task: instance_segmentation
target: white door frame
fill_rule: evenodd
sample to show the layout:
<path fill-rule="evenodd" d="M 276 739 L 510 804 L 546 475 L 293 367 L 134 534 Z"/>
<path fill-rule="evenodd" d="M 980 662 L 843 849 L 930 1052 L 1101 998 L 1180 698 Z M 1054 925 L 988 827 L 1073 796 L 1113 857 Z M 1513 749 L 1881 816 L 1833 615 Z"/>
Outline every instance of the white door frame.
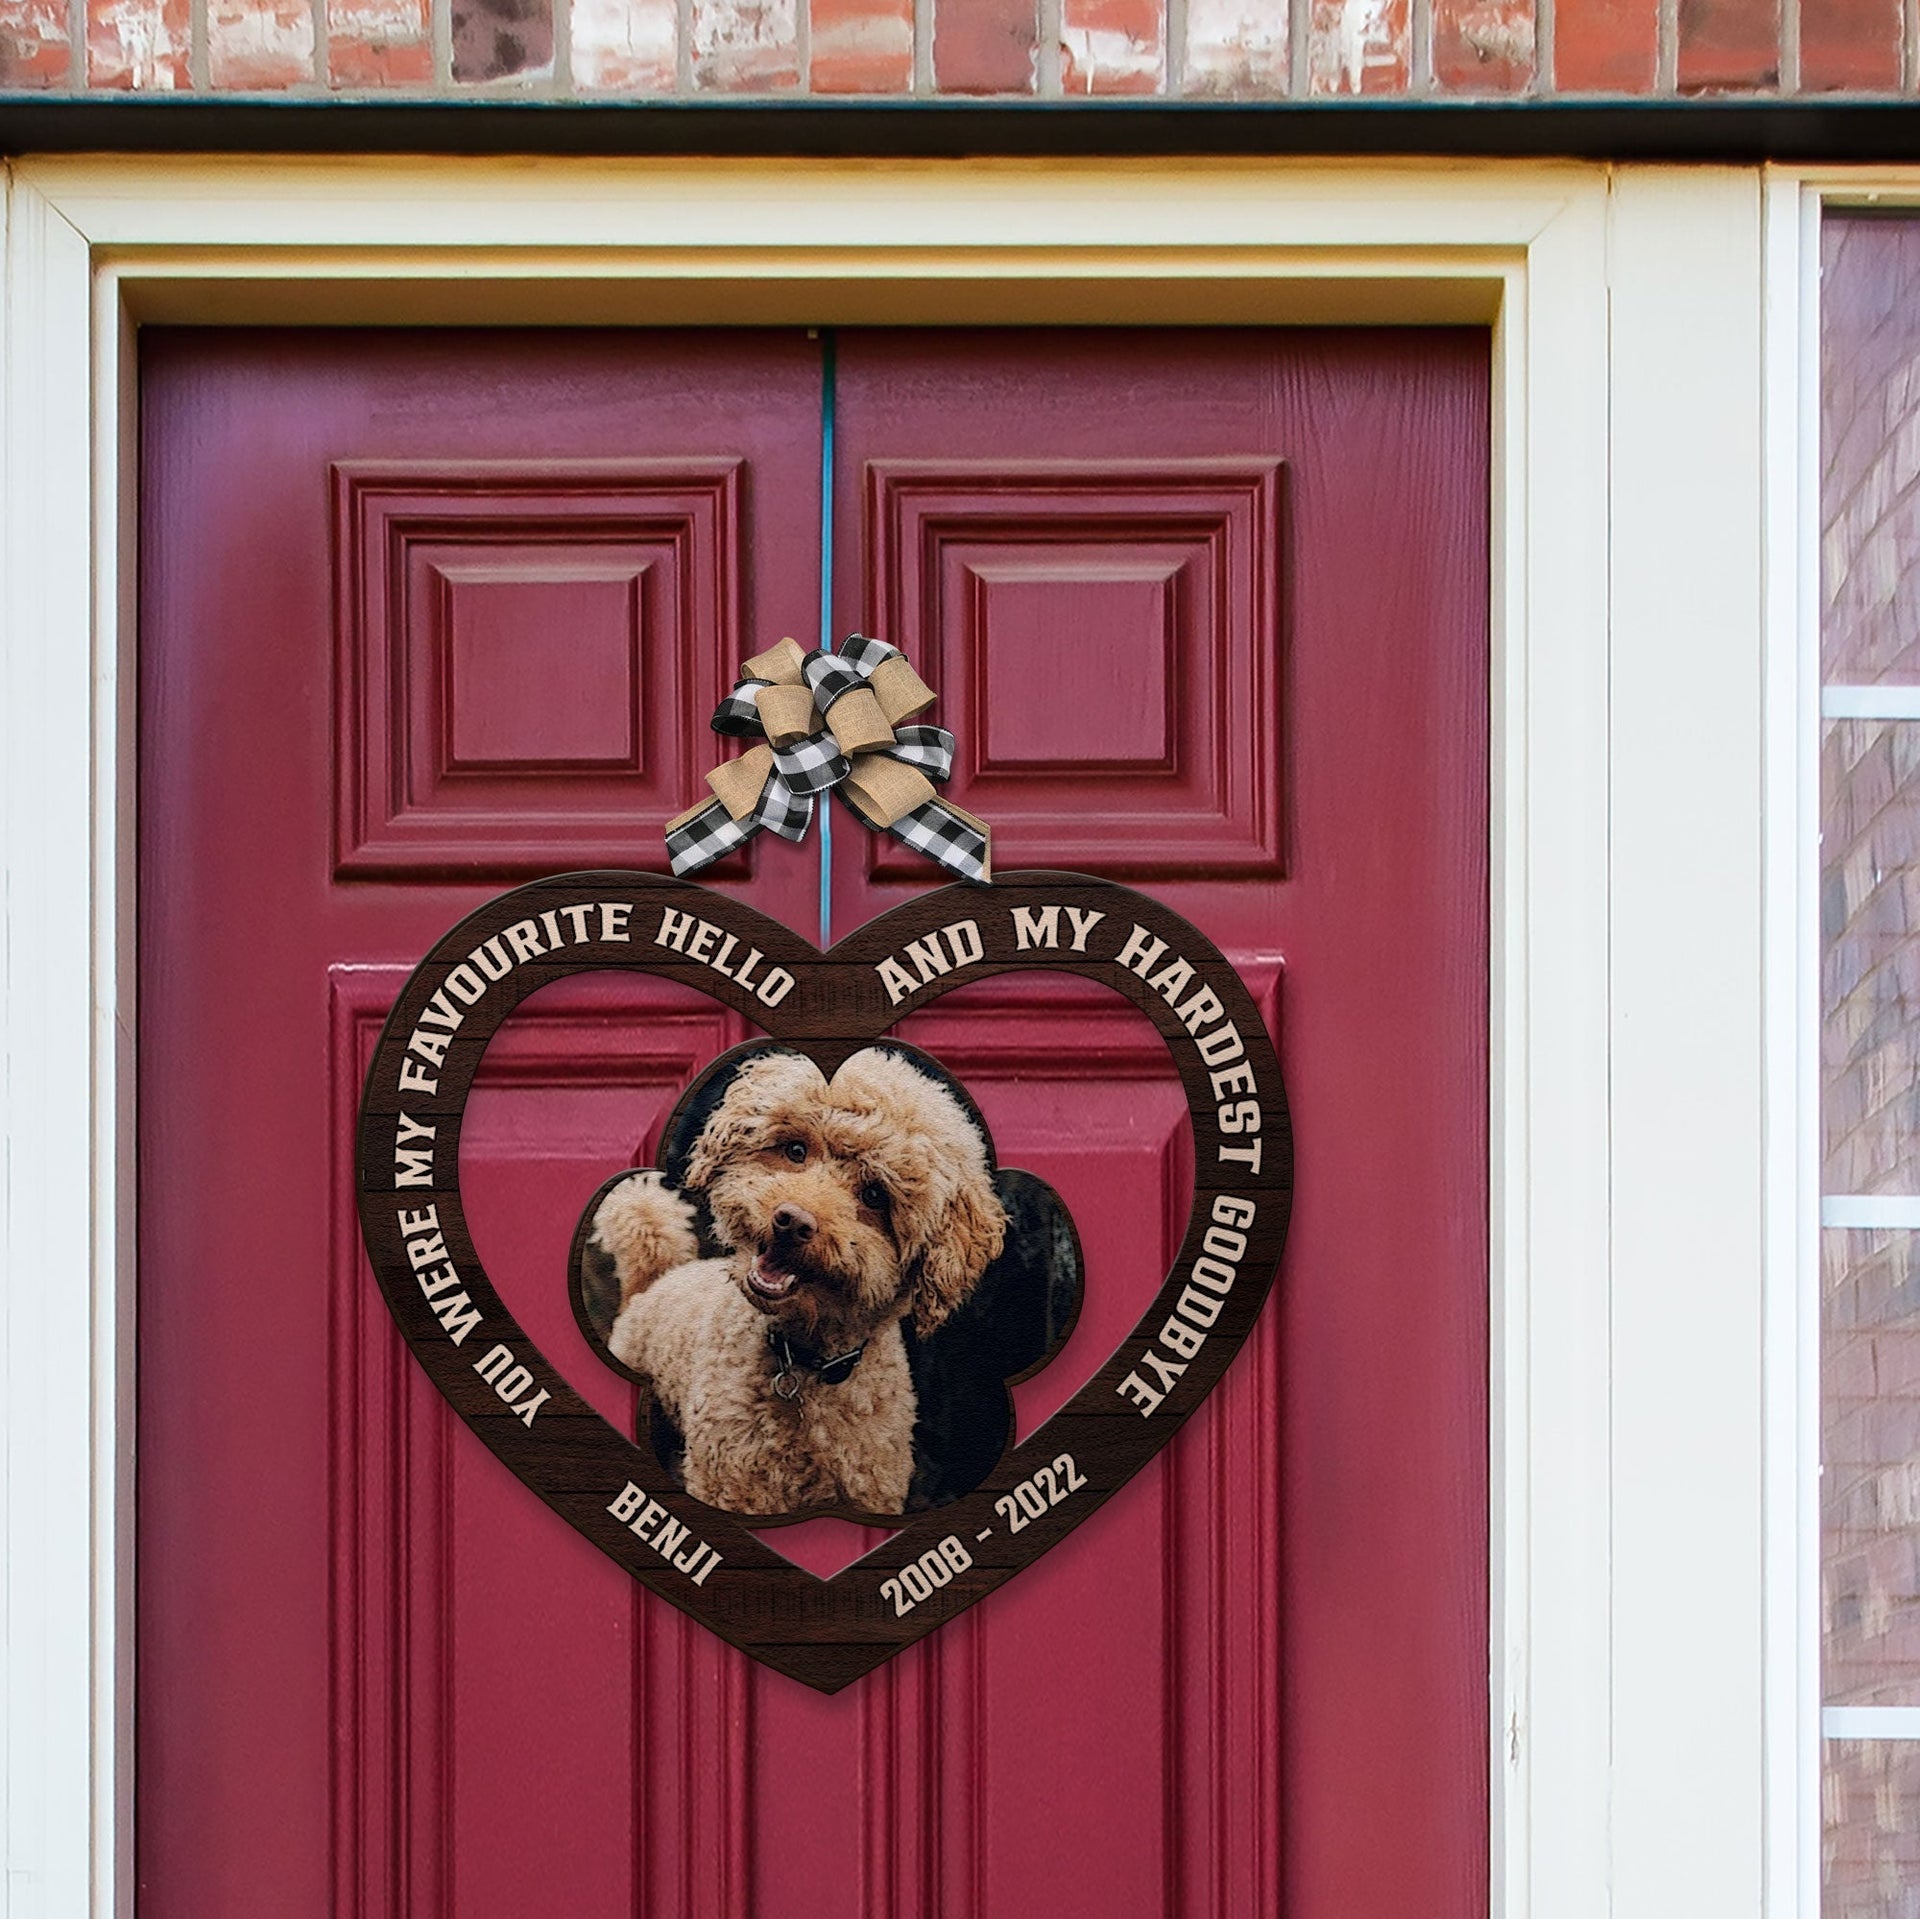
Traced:
<path fill-rule="evenodd" d="M 1506 1919 L 1754 1915 L 1763 1905 L 1762 883 L 1762 177 L 1756 170 L 1274 163 L 616 163 L 40 160 L 10 169 L 0 465 L 0 832 L 6 862 L 5 1061 L 5 1778 L 8 1914 L 130 1913 L 132 1206 L 132 345 L 141 320 L 1213 320 L 1484 320 L 1494 337 L 1491 1746 L 1494 1909 Z"/>

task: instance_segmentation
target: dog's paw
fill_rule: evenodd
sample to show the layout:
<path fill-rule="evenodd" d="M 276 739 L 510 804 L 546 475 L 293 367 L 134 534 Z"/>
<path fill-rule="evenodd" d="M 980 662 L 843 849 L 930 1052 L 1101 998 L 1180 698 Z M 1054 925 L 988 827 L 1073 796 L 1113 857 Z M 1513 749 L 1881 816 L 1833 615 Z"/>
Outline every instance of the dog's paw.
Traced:
<path fill-rule="evenodd" d="M 655 1170 L 637 1172 L 612 1187 L 602 1198 L 594 1214 L 591 1241 L 612 1260 L 619 1308 L 663 1273 L 698 1256 L 693 1207 Z"/>

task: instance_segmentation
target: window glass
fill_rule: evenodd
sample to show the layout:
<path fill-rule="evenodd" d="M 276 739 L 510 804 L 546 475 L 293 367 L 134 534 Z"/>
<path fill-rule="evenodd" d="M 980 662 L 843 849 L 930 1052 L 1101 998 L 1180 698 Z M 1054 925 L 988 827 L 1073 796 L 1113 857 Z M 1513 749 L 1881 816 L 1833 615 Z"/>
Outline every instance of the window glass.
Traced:
<path fill-rule="evenodd" d="M 1824 223 L 1822 268 L 1820 909 L 1821 913 L 1821 1573 L 1824 1919 L 1920 1919 L 1920 218 L 1838 215 Z"/>

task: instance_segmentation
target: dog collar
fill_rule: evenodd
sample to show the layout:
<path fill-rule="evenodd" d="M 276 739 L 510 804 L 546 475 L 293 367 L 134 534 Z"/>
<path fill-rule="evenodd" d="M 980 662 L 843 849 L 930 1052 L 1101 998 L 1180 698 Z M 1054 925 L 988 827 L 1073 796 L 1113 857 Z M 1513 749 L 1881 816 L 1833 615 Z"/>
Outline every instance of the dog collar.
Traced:
<path fill-rule="evenodd" d="M 798 1400 L 804 1384 L 796 1375 L 803 1372 L 813 1373 L 822 1384 L 837 1385 L 849 1378 L 865 1350 L 866 1342 L 846 1352 L 831 1357 L 792 1341 L 774 1325 L 767 1330 L 768 1343 L 776 1358 L 779 1368 L 773 1380 L 774 1392 L 788 1401 Z"/>

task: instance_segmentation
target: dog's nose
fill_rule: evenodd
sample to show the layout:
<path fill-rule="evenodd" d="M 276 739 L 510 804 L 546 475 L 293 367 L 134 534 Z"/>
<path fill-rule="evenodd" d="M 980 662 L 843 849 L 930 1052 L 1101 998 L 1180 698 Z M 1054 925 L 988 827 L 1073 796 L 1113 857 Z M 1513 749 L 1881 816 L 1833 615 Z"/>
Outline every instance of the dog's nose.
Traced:
<path fill-rule="evenodd" d="M 775 1232 L 784 1238 L 804 1242 L 813 1236 L 817 1223 L 813 1215 L 805 1208 L 785 1202 L 776 1209 L 772 1221 Z"/>

